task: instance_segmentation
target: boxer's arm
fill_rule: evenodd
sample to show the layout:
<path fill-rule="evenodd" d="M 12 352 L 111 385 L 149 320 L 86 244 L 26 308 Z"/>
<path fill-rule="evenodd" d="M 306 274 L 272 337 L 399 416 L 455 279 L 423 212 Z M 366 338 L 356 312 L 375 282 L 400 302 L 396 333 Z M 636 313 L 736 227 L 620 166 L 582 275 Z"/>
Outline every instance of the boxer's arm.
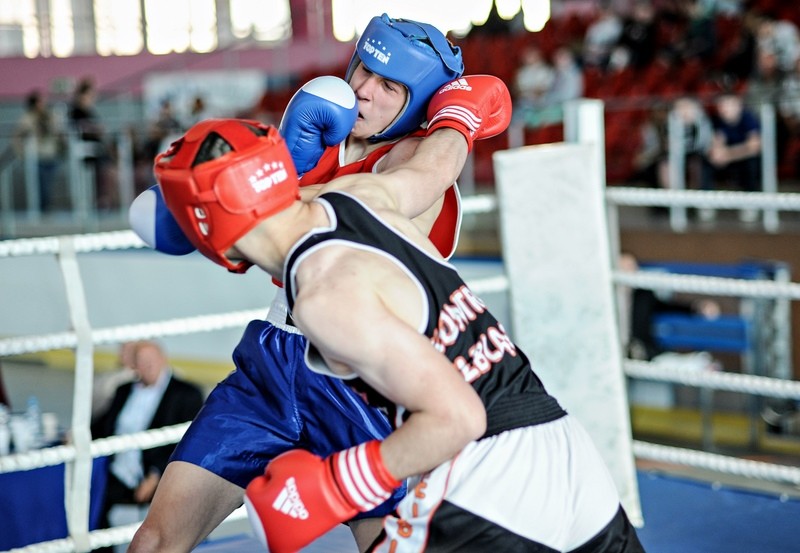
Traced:
<path fill-rule="evenodd" d="M 380 171 L 386 178 L 384 185 L 394 197 L 399 211 L 408 218 L 415 218 L 428 209 L 456 179 L 462 169 L 474 141 L 494 136 L 504 131 L 510 123 L 512 110 L 510 94 L 502 80 L 490 75 L 476 75 L 463 77 L 445 85 L 433 96 L 428 108 L 429 127 L 427 137 L 420 142 L 404 141 L 394 147 Z"/>
<path fill-rule="evenodd" d="M 468 443 L 485 433 L 486 413 L 480 398 L 450 361 L 432 346 L 428 338 L 418 333 L 416 326 L 421 309 L 419 290 L 395 267 L 387 268 L 387 264 L 372 264 L 365 270 L 366 264 L 353 260 L 359 257 L 350 253 L 347 257 L 353 265 L 336 269 L 331 274 L 348 274 L 346 281 L 341 278 L 314 279 L 315 286 L 301 287 L 294 313 L 300 327 L 334 370 L 353 371 L 378 392 L 412 414 L 403 425 L 384 440 L 380 448 L 385 466 L 394 477 L 401 479 L 428 471 L 456 455 Z"/>
<path fill-rule="evenodd" d="M 445 128 L 437 131 L 424 138 L 410 138 L 402 141 L 393 148 L 378 171 L 382 178 L 381 185 L 389 191 L 394 198 L 399 212 L 412 219 L 427 211 L 457 179 L 465 164 L 468 152 L 467 145 L 461 133 L 454 130 Z"/>

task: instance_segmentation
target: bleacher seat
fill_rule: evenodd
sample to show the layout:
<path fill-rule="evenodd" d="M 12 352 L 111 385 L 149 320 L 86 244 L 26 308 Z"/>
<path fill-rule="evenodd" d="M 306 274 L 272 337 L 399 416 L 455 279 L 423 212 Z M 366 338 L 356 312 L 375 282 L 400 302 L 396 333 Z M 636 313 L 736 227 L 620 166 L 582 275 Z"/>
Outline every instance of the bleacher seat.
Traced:
<path fill-rule="evenodd" d="M 751 322 L 739 316 L 723 315 L 714 319 L 708 319 L 699 315 L 690 315 L 679 313 L 664 313 L 653 316 L 652 328 L 656 343 L 665 350 L 676 351 L 682 350 L 697 351 L 743 353 L 751 349 Z"/>
<path fill-rule="evenodd" d="M 660 346 L 669 351 L 699 351 L 737 353 L 743 355 L 757 352 L 764 344 L 759 344 L 758 333 L 767 330 L 763 327 L 764 321 L 755 320 L 755 314 L 724 315 L 711 319 L 696 314 L 678 313 L 665 313 L 654 316 L 652 329 L 655 340 Z M 786 268 L 778 264 L 766 261 L 752 261 L 748 260 L 738 263 L 642 262 L 639 267 L 644 271 L 654 271 L 676 274 L 751 280 L 774 280 L 779 271 Z"/>

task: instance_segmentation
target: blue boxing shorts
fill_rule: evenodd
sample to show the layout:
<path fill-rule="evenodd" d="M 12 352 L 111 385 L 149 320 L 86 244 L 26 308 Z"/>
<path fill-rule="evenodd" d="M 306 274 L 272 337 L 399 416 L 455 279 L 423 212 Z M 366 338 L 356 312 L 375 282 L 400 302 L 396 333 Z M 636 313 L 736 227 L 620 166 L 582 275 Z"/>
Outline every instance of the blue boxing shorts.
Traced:
<path fill-rule="evenodd" d="M 304 359 L 306 339 L 295 327 L 283 323 L 286 313 L 282 289 L 276 295 L 267 320 L 250 321 L 232 355 L 236 369 L 216 386 L 176 447 L 171 459 L 187 462 L 201 467 L 243 488 L 263 473 L 267 464 L 278 455 L 292 449 L 304 449 L 322 457 L 367 441 L 385 438 L 392 430 L 387 418 L 378 410 L 367 405 L 359 395 L 339 380 L 318 374 L 307 368 Z M 401 488 L 385 503 L 374 510 L 355 517 L 382 516 L 393 511 L 395 506 L 405 495 L 405 488 Z"/>

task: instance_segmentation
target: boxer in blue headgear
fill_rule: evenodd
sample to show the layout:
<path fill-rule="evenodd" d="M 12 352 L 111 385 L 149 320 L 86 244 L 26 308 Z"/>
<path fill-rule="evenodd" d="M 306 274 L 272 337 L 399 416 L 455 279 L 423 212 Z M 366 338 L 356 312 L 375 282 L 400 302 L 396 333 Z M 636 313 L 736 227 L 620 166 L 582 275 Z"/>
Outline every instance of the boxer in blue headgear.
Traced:
<path fill-rule="evenodd" d="M 393 19 L 385 14 L 372 18 L 358 40 L 345 75 L 356 96 L 357 112 L 354 120 L 343 116 L 345 111 L 338 107 L 338 88 L 333 82 L 327 92 L 317 78 L 306 85 L 291 100 L 284 114 L 280 128 L 294 159 L 299 174 L 304 176 L 300 185 L 325 183 L 342 174 L 386 169 L 393 161 L 383 159 L 404 138 L 415 134 L 426 121 L 429 101 L 440 88 L 463 75 L 464 68 L 460 48 L 451 45 L 443 33 L 431 25 L 403 19 Z M 417 141 L 402 141 L 400 148 L 391 155 L 398 159 L 413 156 Z M 326 117 L 323 123 L 318 113 L 322 110 L 343 115 L 334 119 Z M 346 129 L 350 136 L 342 137 L 331 130 Z M 456 209 L 454 193 L 451 204 L 444 207 Z M 425 134 L 419 131 L 418 139 Z"/>
<path fill-rule="evenodd" d="M 350 80 L 357 65 L 361 63 L 371 72 L 401 84 L 407 89 L 406 103 L 397 118 L 383 131 L 370 137 L 371 141 L 393 140 L 418 129 L 425 120 L 429 101 L 435 92 L 445 84 L 462 76 L 464 69 L 460 48 L 453 46 L 439 30 L 431 25 L 403 19 L 393 19 L 384 14 L 371 20 L 360 37 L 346 73 L 346 80 Z"/>

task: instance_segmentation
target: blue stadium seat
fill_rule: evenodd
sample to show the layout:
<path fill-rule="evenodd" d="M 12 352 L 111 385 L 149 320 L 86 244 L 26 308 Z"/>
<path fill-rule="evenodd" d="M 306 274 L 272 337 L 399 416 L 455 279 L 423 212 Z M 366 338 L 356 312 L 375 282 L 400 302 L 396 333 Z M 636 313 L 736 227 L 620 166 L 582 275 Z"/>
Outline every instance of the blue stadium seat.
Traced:
<path fill-rule="evenodd" d="M 696 351 L 725 352 L 745 354 L 756 349 L 757 322 L 744 316 L 724 315 L 714 319 L 708 319 L 700 315 L 681 313 L 662 313 L 653 317 L 653 334 L 658 345 L 669 351 Z M 650 262 L 642 262 L 640 266 L 642 270 L 676 274 L 751 280 L 773 280 L 779 268 L 778 264 L 766 261 L 748 260 L 738 263 Z"/>
<path fill-rule="evenodd" d="M 678 313 L 667 313 L 654 316 L 653 331 L 657 344 L 665 350 L 683 350 L 743 353 L 751 348 L 751 322 L 741 317 L 728 315 L 723 315 L 715 319 L 708 319 L 701 316 Z"/>

